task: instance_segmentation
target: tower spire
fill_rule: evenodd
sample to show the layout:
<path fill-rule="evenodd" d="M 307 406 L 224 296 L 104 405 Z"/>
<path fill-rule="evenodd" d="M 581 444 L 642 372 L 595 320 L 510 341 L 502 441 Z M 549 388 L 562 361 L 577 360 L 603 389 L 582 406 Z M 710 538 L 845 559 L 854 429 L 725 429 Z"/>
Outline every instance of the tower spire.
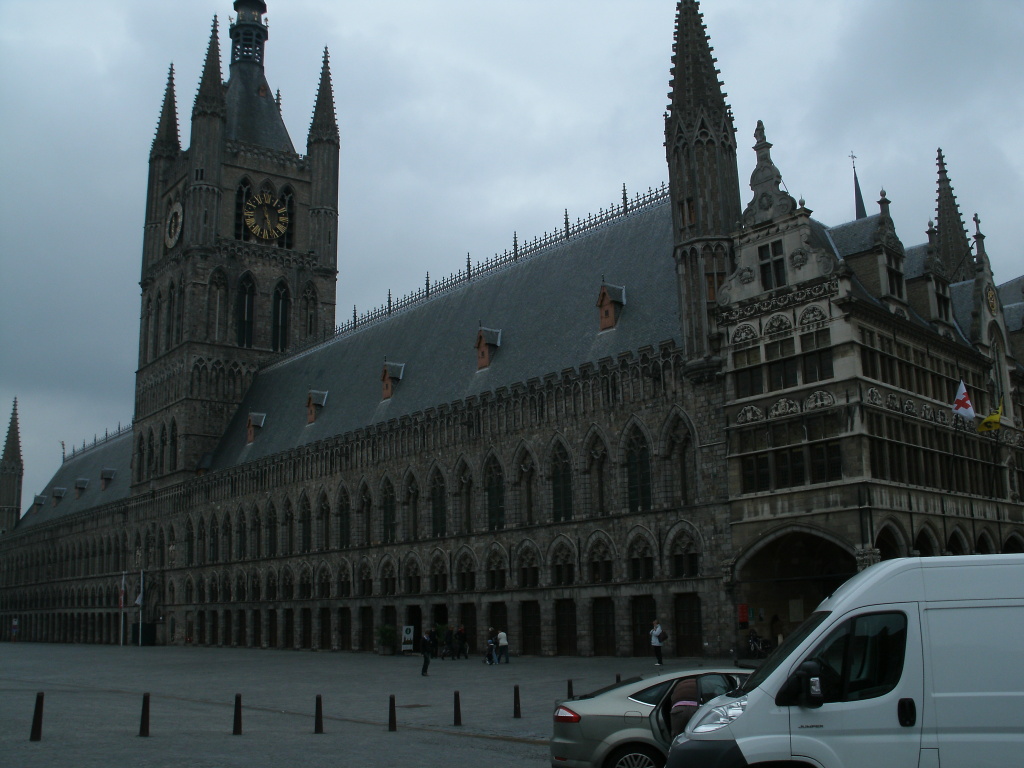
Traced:
<path fill-rule="evenodd" d="M 971 250 L 964 223 L 946 168 L 943 152 L 940 147 L 937 152 L 938 180 L 936 219 L 938 258 L 950 282 L 960 282 L 973 278 L 974 268 Z"/>
<path fill-rule="evenodd" d="M 205 61 L 192 113 L 193 118 L 205 115 L 209 115 L 223 118 L 226 113 L 226 108 L 221 75 L 220 52 L 218 35 L 219 29 L 216 15 L 213 22 Z"/>
<path fill-rule="evenodd" d="M 15 397 L 0 466 L 0 535 L 13 529 L 20 517 L 22 486 L 24 470 L 20 437 L 17 402 Z"/>
<path fill-rule="evenodd" d="M 338 147 L 340 144 L 339 133 L 335 110 L 332 81 L 329 63 L 329 50 L 325 47 L 323 55 L 322 66 L 317 94 L 307 141 L 307 152 L 314 143 L 326 142 Z"/>
<path fill-rule="evenodd" d="M 160 117 L 150 155 L 151 159 L 158 157 L 176 157 L 181 151 L 178 128 L 173 63 L 169 69 L 168 77 Z"/>
<path fill-rule="evenodd" d="M 857 174 L 855 161 L 856 157 L 851 149 L 850 157 L 852 162 L 854 181 L 855 211 L 855 219 L 860 219 L 867 218 L 866 210 Z"/>

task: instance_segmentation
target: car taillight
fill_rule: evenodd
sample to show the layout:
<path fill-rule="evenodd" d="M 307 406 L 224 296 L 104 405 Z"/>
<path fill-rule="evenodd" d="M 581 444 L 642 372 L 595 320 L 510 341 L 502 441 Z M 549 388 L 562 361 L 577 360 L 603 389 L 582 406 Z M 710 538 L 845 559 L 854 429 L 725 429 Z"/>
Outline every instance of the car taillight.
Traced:
<path fill-rule="evenodd" d="M 564 706 L 559 706 L 554 713 L 554 722 L 572 723 L 576 723 L 581 720 L 581 716 Z"/>

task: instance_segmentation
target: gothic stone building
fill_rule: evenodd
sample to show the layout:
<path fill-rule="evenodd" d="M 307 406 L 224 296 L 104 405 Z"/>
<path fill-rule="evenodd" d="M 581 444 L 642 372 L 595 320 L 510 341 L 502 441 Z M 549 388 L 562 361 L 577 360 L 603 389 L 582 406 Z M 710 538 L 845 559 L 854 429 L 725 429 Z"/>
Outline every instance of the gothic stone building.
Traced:
<path fill-rule="evenodd" d="M 180 149 L 172 71 L 151 154 L 141 278 L 142 298 L 135 417 L 132 427 L 71 454 L 21 516 L 21 452 L 16 403 L 0 470 L 0 638 L 43 641 L 116 643 L 130 620 L 158 643 L 372 651 L 388 639 L 380 627 L 463 624 L 478 648 L 488 627 L 505 628 L 519 653 L 624 655 L 646 653 L 651 619 L 661 617 L 677 656 L 733 655 L 746 629 L 783 636 L 844 578 L 882 557 L 1024 550 L 1022 414 L 1024 277 L 996 284 L 978 224 L 971 246 L 940 150 L 936 216 L 923 244 L 905 247 L 895 231 L 884 192 L 869 217 L 857 189 L 855 220 L 829 227 L 783 190 L 763 125 L 757 125 L 749 193 L 741 193 L 734 128 L 696 1 L 679 1 L 666 138 L 669 184 L 543 238 L 534 240 L 334 329 L 339 138 L 326 52 L 305 155 L 296 153 L 264 75 L 265 3 L 236 0 L 228 83 L 222 83 L 216 23 L 193 110 L 190 148 Z M 1000 429 L 981 433 L 949 408 L 963 379 L 981 416 L 1002 408 Z"/>

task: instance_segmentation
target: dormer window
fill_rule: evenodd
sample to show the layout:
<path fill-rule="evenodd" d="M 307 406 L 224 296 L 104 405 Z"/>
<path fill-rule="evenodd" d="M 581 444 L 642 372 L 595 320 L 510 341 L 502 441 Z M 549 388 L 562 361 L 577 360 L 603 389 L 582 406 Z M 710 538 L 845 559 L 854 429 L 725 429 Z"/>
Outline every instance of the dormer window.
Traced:
<path fill-rule="evenodd" d="M 53 499 L 53 506 L 56 507 L 63 499 L 66 494 L 67 490 L 65 487 L 55 487 L 52 489 Z"/>
<path fill-rule="evenodd" d="M 266 413 L 260 413 L 250 412 L 247 421 L 247 444 L 253 443 L 257 433 L 264 425 L 266 417 Z"/>
<path fill-rule="evenodd" d="M 36 495 L 34 498 L 32 510 L 34 512 L 38 512 L 45 504 L 48 496 L 42 495 Z"/>
<path fill-rule="evenodd" d="M 116 470 L 112 468 L 103 468 L 101 471 L 101 490 L 106 490 L 115 477 Z"/>
<path fill-rule="evenodd" d="M 783 243 L 780 239 L 759 246 L 758 251 L 762 289 L 769 290 L 785 286 L 787 282 Z"/>
<path fill-rule="evenodd" d="M 76 499 L 80 498 L 89 485 L 89 478 L 77 478 L 75 482 L 75 497 Z"/>
<path fill-rule="evenodd" d="M 622 310 L 626 302 L 625 290 L 624 286 L 619 286 L 603 283 L 601 287 L 597 303 L 599 311 L 599 331 L 615 328 Z"/>
<path fill-rule="evenodd" d="M 307 424 L 311 424 L 315 422 L 321 408 L 325 406 L 327 395 L 327 391 L 310 390 L 307 397 Z"/>
<path fill-rule="evenodd" d="M 402 378 L 404 371 L 405 364 L 401 363 L 397 363 L 385 362 L 381 373 L 382 391 L 382 400 L 387 400 L 391 398 L 394 392 L 395 387 Z"/>
<path fill-rule="evenodd" d="M 904 299 L 904 279 L 902 271 L 901 259 L 897 255 L 891 254 L 886 254 L 886 265 L 889 295 L 899 299 Z"/>
<path fill-rule="evenodd" d="M 478 370 L 488 368 L 500 344 L 501 338 L 501 330 L 481 327 L 478 331 L 475 347 L 477 351 L 477 366 Z"/>
<path fill-rule="evenodd" d="M 938 319 L 948 323 L 950 320 L 950 306 L 949 287 L 947 282 L 935 278 L 934 283 L 936 303 L 936 311 Z"/>

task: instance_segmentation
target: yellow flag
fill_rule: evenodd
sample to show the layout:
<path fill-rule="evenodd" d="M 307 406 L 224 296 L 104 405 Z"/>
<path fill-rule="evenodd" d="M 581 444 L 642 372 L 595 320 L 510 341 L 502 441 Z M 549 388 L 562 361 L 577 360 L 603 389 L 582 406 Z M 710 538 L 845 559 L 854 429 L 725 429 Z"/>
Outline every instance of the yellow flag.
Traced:
<path fill-rule="evenodd" d="M 1003 410 L 1003 402 L 1001 398 L 999 409 L 995 412 L 984 418 L 977 428 L 978 433 L 997 430 L 1001 428 L 1001 418 Z"/>

